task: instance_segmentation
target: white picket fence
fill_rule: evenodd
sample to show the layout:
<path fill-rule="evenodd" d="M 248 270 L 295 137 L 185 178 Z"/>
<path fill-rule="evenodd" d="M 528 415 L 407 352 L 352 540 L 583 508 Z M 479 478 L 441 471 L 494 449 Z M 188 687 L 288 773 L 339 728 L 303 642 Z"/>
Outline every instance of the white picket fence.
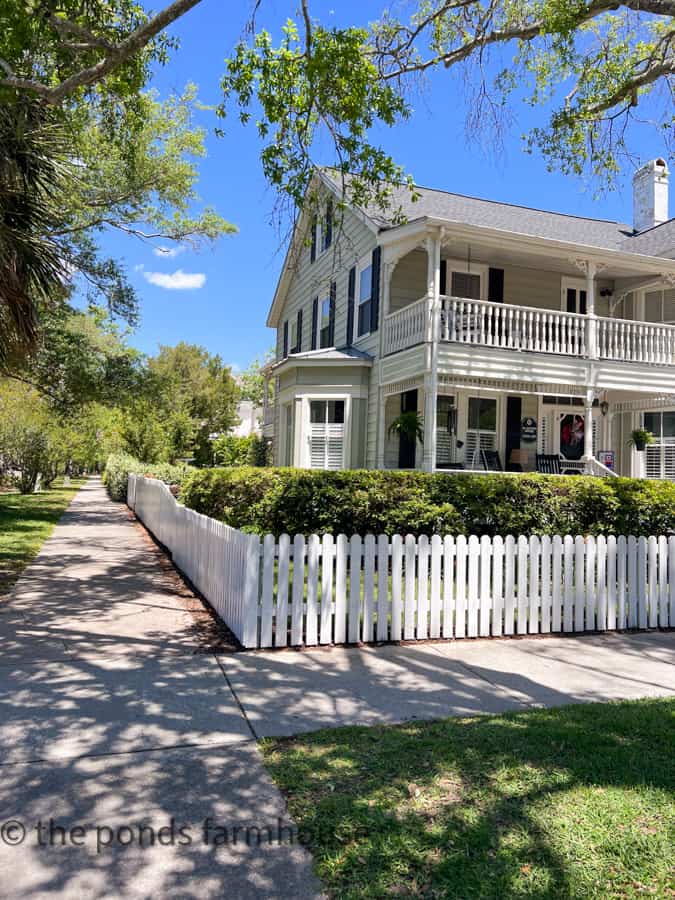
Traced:
<path fill-rule="evenodd" d="M 247 648 L 495 636 L 671 627 L 675 626 L 675 537 L 575 536 L 466 537 L 334 536 L 259 536 L 245 534 L 180 505 L 161 481 L 129 476 L 128 505 L 172 555 L 175 562 Z"/>

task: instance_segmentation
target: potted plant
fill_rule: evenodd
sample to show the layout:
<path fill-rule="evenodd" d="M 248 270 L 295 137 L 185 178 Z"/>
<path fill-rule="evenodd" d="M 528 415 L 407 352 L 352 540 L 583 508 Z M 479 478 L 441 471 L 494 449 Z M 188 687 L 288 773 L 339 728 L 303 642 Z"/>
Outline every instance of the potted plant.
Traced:
<path fill-rule="evenodd" d="M 639 429 L 636 429 L 631 432 L 631 436 L 627 444 L 634 446 L 637 451 L 644 451 L 646 446 L 655 442 L 655 437 L 651 432 L 643 428 Z"/>
<path fill-rule="evenodd" d="M 424 434 L 423 423 L 423 419 L 417 411 L 412 410 L 401 413 L 389 426 L 389 434 L 395 434 L 402 435 L 408 438 L 412 441 L 416 441 L 423 443 Z"/>

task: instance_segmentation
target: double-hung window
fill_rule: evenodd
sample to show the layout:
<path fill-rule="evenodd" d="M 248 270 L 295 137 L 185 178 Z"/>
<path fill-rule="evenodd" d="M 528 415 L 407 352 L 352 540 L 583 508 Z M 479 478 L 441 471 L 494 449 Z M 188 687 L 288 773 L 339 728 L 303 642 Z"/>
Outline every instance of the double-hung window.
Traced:
<path fill-rule="evenodd" d="M 293 318 L 289 323 L 289 341 L 290 353 L 297 353 L 300 349 L 298 345 L 298 332 L 297 319 Z"/>
<path fill-rule="evenodd" d="M 651 432 L 655 438 L 655 443 L 645 446 L 645 474 L 647 478 L 675 480 L 675 411 L 644 412 L 644 428 Z"/>
<path fill-rule="evenodd" d="M 358 299 L 357 336 L 360 337 L 371 332 L 372 285 L 372 264 L 368 264 L 358 272 L 358 284 L 357 282 Z"/>
<path fill-rule="evenodd" d="M 310 468 L 317 469 L 340 469 L 344 467 L 344 438 L 345 400 L 310 400 L 309 451 L 309 460 Z"/>
<path fill-rule="evenodd" d="M 331 325 L 331 305 L 330 296 L 329 296 L 320 301 L 320 322 L 319 326 L 320 330 L 319 348 L 331 347 L 330 323 Z"/>

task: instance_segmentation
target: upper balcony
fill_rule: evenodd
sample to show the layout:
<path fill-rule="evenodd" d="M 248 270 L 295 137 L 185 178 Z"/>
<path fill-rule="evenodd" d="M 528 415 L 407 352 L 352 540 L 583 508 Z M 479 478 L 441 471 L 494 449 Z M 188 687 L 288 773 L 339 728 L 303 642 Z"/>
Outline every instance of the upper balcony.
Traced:
<path fill-rule="evenodd" d="M 661 365 L 675 365 L 675 325 L 584 315 L 534 307 L 442 296 L 440 302 L 439 341 L 511 350 Z M 389 355 L 430 340 L 432 336 L 432 303 L 425 297 L 384 317 L 383 354 Z"/>

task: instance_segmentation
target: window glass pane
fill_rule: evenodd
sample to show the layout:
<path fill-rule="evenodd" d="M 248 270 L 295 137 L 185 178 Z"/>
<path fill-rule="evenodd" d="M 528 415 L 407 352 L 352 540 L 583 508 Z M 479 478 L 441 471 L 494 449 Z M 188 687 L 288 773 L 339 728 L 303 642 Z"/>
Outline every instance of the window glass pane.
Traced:
<path fill-rule="evenodd" d="M 360 336 L 369 332 L 370 332 L 370 317 L 371 307 L 370 300 L 361 304 L 358 309 L 358 335 Z"/>
<path fill-rule="evenodd" d="M 462 298 L 473 299 L 480 299 L 480 276 L 476 274 L 465 273 L 461 272 L 451 272 L 451 292 L 453 296 Z"/>
<path fill-rule="evenodd" d="M 652 433 L 657 437 L 661 436 L 661 413 L 650 413 L 648 412 L 644 414 L 644 428 Z"/>
<path fill-rule="evenodd" d="M 290 326 L 290 349 L 292 350 L 296 347 L 297 339 L 297 320 L 294 320 Z"/>
<path fill-rule="evenodd" d="M 372 266 L 370 265 L 360 272 L 359 290 L 359 304 L 369 300 L 371 296 L 372 280 Z"/>
<path fill-rule="evenodd" d="M 321 304 L 321 327 L 323 328 L 329 324 L 330 314 L 330 298 L 325 298 Z"/>
<path fill-rule="evenodd" d="M 675 412 L 664 412 L 662 415 L 662 435 L 665 437 L 675 437 Z"/>
<path fill-rule="evenodd" d="M 468 426 L 470 429 L 490 431 L 496 431 L 496 409 L 497 405 L 495 399 L 475 398 L 469 398 L 469 405 Z"/>
<path fill-rule="evenodd" d="M 323 424 L 326 420 L 326 401 L 319 400 L 310 401 L 310 420 L 312 424 Z"/>
<path fill-rule="evenodd" d="M 344 424 L 344 400 L 339 400 L 337 401 L 328 401 L 327 404 L 328 424 Z"/>

